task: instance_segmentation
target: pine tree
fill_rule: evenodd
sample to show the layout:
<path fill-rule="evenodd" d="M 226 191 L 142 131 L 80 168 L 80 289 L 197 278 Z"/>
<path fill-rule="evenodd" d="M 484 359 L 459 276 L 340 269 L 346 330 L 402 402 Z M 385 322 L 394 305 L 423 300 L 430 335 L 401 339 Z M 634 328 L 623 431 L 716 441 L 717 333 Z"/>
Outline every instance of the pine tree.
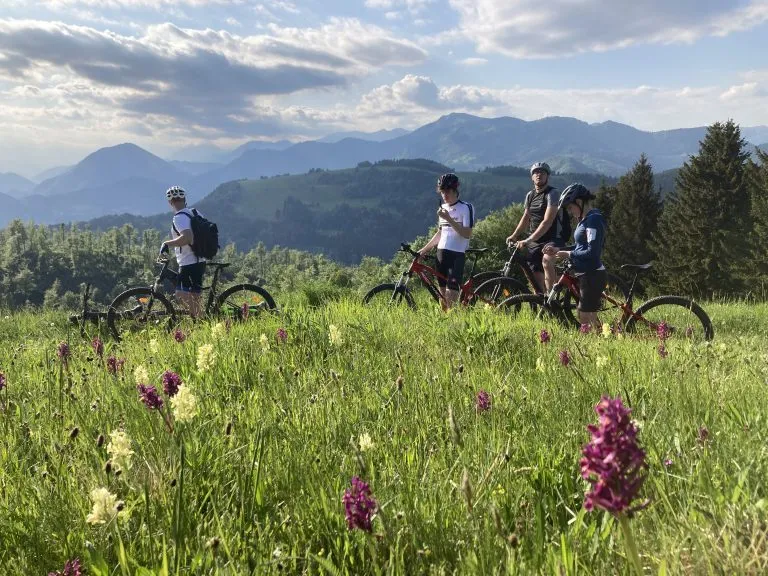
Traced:
<path fill-rule="evenodd" d="M 679 171 L 675 190 L 667 199 L 652 246 L 657 256 L 659 278 L 664 288 L 679 293 L 708 296 L 716 293 L 731 294 L 740 292 L 739 270 L 745 266 L 748 247 L 750 200 L 747 176 L 747 153 L 737 125 L 731 120 L 725 123 L 716 123 L 709 128 L 697 156 L 692 156 Z"/>
<path fill-rule="evenodd" d="M 654 185 L 654 173 L 647 157 L 643 154 L 631 170 L 619 180 L 615 188 L 610 216 L 608 223 L 609 227 L 605 250 L 605 262 L 610 268 L 617 269 L 623 264 L 649 262 L 655 257 L 650 245 L 651 237 L 655 233 L 662 207 L 661 198 Z"/>

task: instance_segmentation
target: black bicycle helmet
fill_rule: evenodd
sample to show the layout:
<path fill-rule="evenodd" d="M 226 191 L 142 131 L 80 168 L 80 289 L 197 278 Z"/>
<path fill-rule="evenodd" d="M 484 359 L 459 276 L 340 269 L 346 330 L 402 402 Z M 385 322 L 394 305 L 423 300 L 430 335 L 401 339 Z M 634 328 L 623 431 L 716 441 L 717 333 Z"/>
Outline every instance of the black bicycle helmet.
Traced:
<path fill-rule="evenodd" d="M 544 171 L 548 176 L 552 173 L 549 165 L 545 162 L 538 162 L 531 165 L 530 171 L 531 177 L 535 171 L 540 170 Z"/>
<path fill-rule="evenodd" d="M 447 173 L 439 177 L 437 182 L 437 186 L 439 190 L 453 189 L 457 190 L 459 186 L 459 180 L 455 173 Z"/>
<path fill-rule="evenodd" d="M 589 201 L 595 199 L 595 197 L 590 190 L 580 183 L 574 183 L 565 188 L 562 192 L 559 199 L 558 210 L 562 209 L 565 206 L 577 200 Z"/>

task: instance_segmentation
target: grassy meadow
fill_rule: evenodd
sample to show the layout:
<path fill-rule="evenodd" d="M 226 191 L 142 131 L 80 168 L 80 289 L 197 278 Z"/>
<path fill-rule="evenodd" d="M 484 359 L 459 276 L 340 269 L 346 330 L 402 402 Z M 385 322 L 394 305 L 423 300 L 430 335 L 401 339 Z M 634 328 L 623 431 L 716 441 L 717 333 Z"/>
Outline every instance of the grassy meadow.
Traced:
<path fill-rule="evenodd" d="M 0 371 L 6 379 L 0 398 L 0 571 L 10 576 L 64 571 L 65 562 L 78 558 L 91 575 L 240 574 L 632 574 L 618 522 L 607 512 L 582 509 L 587 483 L 580 478 L 579 460 L 601 395 L 620 396 L 633 411 L 649 468 L 640 496 L 650 502 L 630 520 L 645 574 L 766 574 L 768 560 L 768 305 L 705 304 L 717 331 L 713 343 L 670 342 L 662 358 L 656 340 L 586 334 L 524 318 L 516 321 L 481 308 L 442 313 L 434 306 L 419 310 L 367 308 L 347 299 L 316 308 L 278 298 L 284 311 L 230 326 L 206 322 L 182 327 L 184 340 L 162 331 L 135 334 L 118 344 L 93 327 L 85 340 L 60 312 L 0 313 Z M 355 475 L 367 483 L 378 507 L 370 531 L 348 528 L 342 499 Z M 139 399 L 137 384 L 156 386 L 164 405 L 151 410 Z M 163 373 L 177 372 L 186 390 L 170 399 L 163 391 Z M 477 396 L 487 391 L 491 407 L 479 410 Z M 103 357 L 91 345 L 96 335 L 104 339 Z M 539 342 L 542 328 L 552 335 L 548 344 Z M 566 367 L 559 360 L 565 349 L 572 360 Z"/>

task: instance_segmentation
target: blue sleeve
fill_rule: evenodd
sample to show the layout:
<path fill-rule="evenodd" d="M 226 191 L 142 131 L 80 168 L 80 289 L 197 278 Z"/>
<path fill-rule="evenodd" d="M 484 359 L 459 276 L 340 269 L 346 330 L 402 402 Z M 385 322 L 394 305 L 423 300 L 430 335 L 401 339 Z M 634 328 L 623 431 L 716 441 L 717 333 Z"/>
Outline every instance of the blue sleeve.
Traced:
<path fill-rule="evenodd" d="M 601 214 L 596 213 L 588 216 L 578 227 L 584 227 L 586 240 L 585 242 L 577 242 L 575 249 L 571 253 L 571 261 L 576 272 L 590 272 L 599 269 L 602 265 L 601 258 L 605 235 L 605 223 Z"/>

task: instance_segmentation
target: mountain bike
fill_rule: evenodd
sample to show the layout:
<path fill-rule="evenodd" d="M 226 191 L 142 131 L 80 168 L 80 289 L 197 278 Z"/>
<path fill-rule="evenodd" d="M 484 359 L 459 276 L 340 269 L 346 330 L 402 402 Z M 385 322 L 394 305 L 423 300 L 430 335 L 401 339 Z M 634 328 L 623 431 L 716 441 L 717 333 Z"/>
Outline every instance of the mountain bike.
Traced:
<path fill-rule="evenodd" d="M 667 295 L 655 297 L 643 303 L 634 310 L 631 304 L 631 299 L 639 274 L 650 269 L 652 264 L 624 265 L 620 269 L 635 272 L 634 278 L 629 289 L 630 298 L 623 301 L 604 291 L 602 295 L 603 306 L 600 315 L 601 322 L 608 324 L 613 332 L 624 332 L 639 335 L 645 335 L 664 340 L 676 337 L 692 340 L 713 340 L 714 331 L 711 320 L 703 309 L 693 300 L 681 296 Z M 512 315 L 520 315 L 529 311 L 538 318 L 544 315 L 554 317 L 570 325 L 578 326 L 579 322 L 573 313 L 573 306 L 568 304 L 569 300 L 578 300 L 579 282 L 570 262 L 567 262 L 564 270 L 558 281 L 548 295 L 534 294 L 519 294 L 506 299 L 499 304 L 498 308 Z"/>
<path fill-rule="evenodd" d="M 477 297 L 489 302 L 500 303 L 504 300 L 516 294 L 545 294 L 545 288 L 539 284 L 530 266 L 515 244 L 507 246 L 510 256 L 501 270 L 482 272 L 474 276 L 477 287 L 475 292 Z M 619 298 L 631 303 L 632 295 L 625 282 L 617 276 L 611 273 L 607 273 L 606 292 L 615 298 Z M 513 271 L 516 267 L 526 280 L 527 284 L 512 276 Z M 564 305 L 572 308 L 579 302 L 570 297 Z M 604 304 L 608 304 L 607 300 Z"/>
<path fill-rule="evenodd" d="M 406 304 L 414 310 L 417 306 L 413 292 L 409 286 L 410 278 L 417 277 L 426 289 L 433 300 L 437 302 L 444 300 L 441 294 L 436 280 L 439 279 L 447 281 L 447 277 L 431 267 L 421 262 L 422 256 L 411 248 L 409 244 L 401 243 L 400 251 L 413 257 L 409 267 L 403 271 L 397 283 L 383 283 L 372 288 L 363 298 L 363 304 L 370 304 L 378 302 L 384 304 Z M 487 247 L 479 249 L 467 249 L 466 254 L 472 259 L 467 280 L 460 285 L 460 293 L 459 300 L 462 305 L 469 305 L 474 303 L 478 300 L 475 293 L 476 283 L 472 275 L 478 257 L 488 251 Z M 511 285 L 517 281 L 511 278 L 506 278 Z M 490 301 L 484 301 L 489 304 L 495 304 Z"/>
<path fill-rule="evenodd" d="M 138 331 L 152 325 L 171 330 L 176 323 L 178 318 L 190 314 L 182 307 L 175 307 L 161 289 L 165 280 L 176 281 L 178 273 L 169 268 L 170 259 L 161 254 L 155 262 L 162 268 L 150 287 L 136 287 L 128 289 L 117 296 L 110 305 L 107 315 L 107 324 L 114 337 L 119 341 L 122 333 Z M 231 286 L 219 294 L 218 288 L 221 272 L 231 264 L 219 262 L 207 262 L 205 267 L 214 269 L 211 285 L 203 288 L 208 294 L 204 310 L 204 316 L 217 316 L 232 320 L 241 321 L 254 317 L 260 312 L 274 310 L 276 306 L 273 298 L 265 289 L 257 285 L 244 283 Z"/>

